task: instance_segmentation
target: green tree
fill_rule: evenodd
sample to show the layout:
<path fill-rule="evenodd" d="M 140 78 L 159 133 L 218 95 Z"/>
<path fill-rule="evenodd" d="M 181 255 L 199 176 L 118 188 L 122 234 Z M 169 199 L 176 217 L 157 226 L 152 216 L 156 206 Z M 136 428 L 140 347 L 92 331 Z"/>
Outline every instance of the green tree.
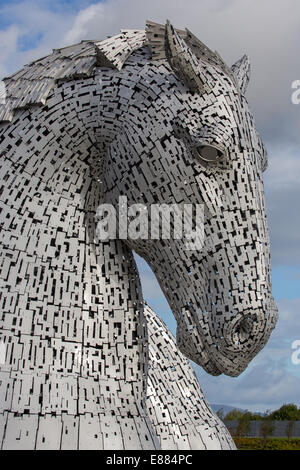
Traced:
<path fill-rule="evenodd" d="M 238 420 L 243 416 L 244 412 L 244 411 L 236 409 L 234 409 L 229 412 L 228 412 L 224 418 L 227 421 L 231 421 Z"/>
<path fill-rule="evenodd" d="M 268 437 L 272 436 L 274 432 L 275 428 L 274 423 L 270 420 L 272 419 L 269 411 L 266 411 L 262 419 L 260 427 L 260 436 L 262 437 L 263 441 L 263 447 L 265 448 Z"/>
<path fill-rule="evenodd" d="M 252 416 L 250 412 L 246 411 L 238 418 L 238 423 L 236 431 L 236 435 L 237 437 L 241 437 L 247 435 L 250 429 L 250 424 L 251 416 Z"/>
<path fill-rule="evenodd" d="M 262 419 L 262 415 L 257 413 L 251 413 L 251 417 L 250 420 L 253 421 L 261 421 Z"/>
<path fill-rule="evenodd" d="M 276 410 L 270 414 L 270 418 L 273 420 L 289 420 L 287 421 L 294 420 L 300 420 L 300 409 L 297 408 L 297 405 L 293 404 L 284 404 L 277 410 Z"/>
<path fill-rule="evenodd" d="M 246 414 L 250 421 L 259 420 L 263 419 L 262 418 L 262 415 L 257 413 L 251 413 L 250 411 L 246 410 L 246 411 L 235 409 L 233 409 L 233 410 L 226 414 L 224 418 L 224 420 L 229 421 L 235 420 L 239 420 L 241 418 Z"/>

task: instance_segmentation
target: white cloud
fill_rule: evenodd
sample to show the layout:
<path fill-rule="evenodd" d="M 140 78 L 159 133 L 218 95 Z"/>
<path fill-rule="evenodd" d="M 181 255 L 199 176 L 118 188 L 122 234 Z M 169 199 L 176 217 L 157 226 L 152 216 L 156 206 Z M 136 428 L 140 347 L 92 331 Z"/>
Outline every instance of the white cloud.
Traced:
<path fill-rule="evenodd" d="M 203 391 L 209 403 L 219 403 L 253 411 L 263 412 L 267 410 L 271 410 L 278 409 L 283 403 L 294 403 L 300 406 L 299 396 L 300 378 L 290 373 L 286 368 L 282 367 L 275 363 L 269 361 L 259 366 L 253 366 L 251 370 L 242 377 L 236 379 L 222 376 L 216 378 L 209 376 L 205 377 L 198 373 L 200 383 Z"/>
<path fill-rule="evenodd" d="M 41 3 L 34 0 L 27 0 L 17 3 L 8 3 L 0 9 L 0 15 L 12 24 L 7 28 L 0 30 L 0 78 L 17 71 L 22 66 L 31 61 L 51 53 L 52 49 L 61 45 L 62 38 L 66 30 L 70 29 L 73 19 L 75 15 L 68 13 L 62 16 L 59 12 L 52 11 Z"/>
<path fill-rule="evenodd" d="M 105 15 L 105 8 L 104 4 L 100 3 L 98 4 L 94 4 L 83 10 L 78 13 L 76 17 L 70 30 L 63 36 L 62 42 L 69 44 L 78 42 L 83 39 L 91 39 L 103 38 L 99 35 L 101 30 L 99 27 L 103 21 L 108 21 L 108 19 Z M 91 35 L 95 31 L 95 36 Z"/>
<path fill-rule="evenodd" d="M 3 76 L 8 73 L 8 68 L 6 64 L 8 63 L 13 55 L 17 53 L 17 44 L 20 33 L 20 28 L 16 26 L 12 26 L 4 30 L 0 30 L 0 76 L 4 77 Z"/>

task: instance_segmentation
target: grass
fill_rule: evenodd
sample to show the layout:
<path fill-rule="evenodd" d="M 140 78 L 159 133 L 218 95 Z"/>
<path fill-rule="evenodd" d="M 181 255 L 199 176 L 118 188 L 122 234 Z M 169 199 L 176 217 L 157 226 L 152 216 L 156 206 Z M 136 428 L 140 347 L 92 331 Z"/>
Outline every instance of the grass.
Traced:
<path fill-rule="evenodd" d="M 263 438 L 255 437 L 235 437 L 233 438 L 238 450 L 300 450 L 300 438 L 293 438 L 289 439 L 285 438 L 267 438 L 265 441 Z"/>

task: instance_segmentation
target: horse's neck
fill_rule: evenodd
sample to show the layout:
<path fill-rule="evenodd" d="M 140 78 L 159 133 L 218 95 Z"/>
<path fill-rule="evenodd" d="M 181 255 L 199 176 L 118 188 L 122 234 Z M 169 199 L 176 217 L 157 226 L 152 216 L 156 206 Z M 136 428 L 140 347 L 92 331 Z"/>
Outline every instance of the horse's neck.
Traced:
<path fill-rule="evenodd" d="M 13 127 L 2 128 L 1 155 L 1 173 L 5 186 L 2 197 L 8 209 L 3 233 L 5 244 L 2 254 L 6 261 L 1 276 L 7 279 L 2 293 L 11 299 L 6 304 L 7 321 L 17 325 L 13 330 L 7 325 L 5 340 L 12 363 L 7 364 L 7 370 L 22 364 L 22 370 L 17 370 L 21 381 L 23 372 L 33 374 L 49 373 L 84 377 L 92 380 L 104 378 L 112 381 L 101 392 L 102 397 L 112 401 L 116 396 L 115 389 L 121 388 L 119 399 L 134 402 L 133 407 L 143 407 L 146 375 L 146 333 L 139 279 L 131 251 L 120 240 L 100 244 L 94 239 L 95 211 L 101 200 L 100 182 L 101 176 L 101 163 L 95 138 L 82 121 L 82 116 L 71 118 L 77 109 L 72 109 L 76 104 L 74 100 L 64 100 L 60 103 L 55 94 L 43 110 L 23 111 L 19 113 Z M 39 349 L 40 341 L 44 341 L 44 352 L 35 356 L 23 356 L 18 345 L 21 334 L 24 350 L 30 349 L 30 344 Z M 25 409 L 21 403 L 15 411 L 20 413 Z M 50 402 L 46 406 L 47 410 L 53 411 Z M 25 308 L 27 321 L 22 321 Z M 55 411 L 63 410 L 62 402 Z M 80 97 L 77 106 L 81 109 Z M 99 164 L 99 172 L 94 171 Z"/>

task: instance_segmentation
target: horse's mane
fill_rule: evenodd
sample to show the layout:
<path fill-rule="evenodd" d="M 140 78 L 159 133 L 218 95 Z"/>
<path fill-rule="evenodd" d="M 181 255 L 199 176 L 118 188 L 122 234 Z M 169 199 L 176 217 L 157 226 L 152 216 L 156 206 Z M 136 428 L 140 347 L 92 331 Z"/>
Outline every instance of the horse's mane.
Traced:
<path fill-rule="evenodd" d="M 146 25 L 146 31 L 140 30 L 121 30 L 120 34 L 103 40 L 84 40 L 77 44 L 53 50 L 51 54 L 26 65 L 22 69 L 3 80 L 6 90 L 6 99 L 4 104 L 0 104 L 0 123 L 12 121 L 16 110 L 29 108 L 37 105 L 41 106 L 46 104 L 47 98 L 57 82 L 88 78 L 94 75 L 95 67 L 109 67 L 117 70 L 121 70 L 128 57 L 139 48 L 146 45 L 150 48 L 153 60 L 166 60 L 165 47 L 165 26 L 148 21 Z M 175 30 L 192 50 L 197 58 L 216 66 L 229 76 L 235 83 L 235 78 L 231 70 L 223 61 L 217 52 L 213 52 L 190 32 L 189 30 Z"/>

